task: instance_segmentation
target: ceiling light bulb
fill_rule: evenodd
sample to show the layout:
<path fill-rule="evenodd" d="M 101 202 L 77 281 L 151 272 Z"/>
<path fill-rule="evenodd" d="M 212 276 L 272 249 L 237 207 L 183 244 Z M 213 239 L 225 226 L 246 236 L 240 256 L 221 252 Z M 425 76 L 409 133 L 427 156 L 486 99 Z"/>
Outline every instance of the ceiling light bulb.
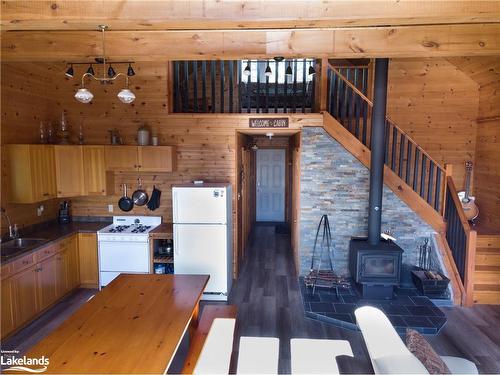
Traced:
<path fill-rule="evenodd" d="M 288 65 L 288 67 L 286 69 L 285 73 L 286 75 L 291 77 L 293 74 L 292 69 L 290 65 Z"/>
<path fill-rule="evenodd" d="M 251 72 L 250 63 L 247 63 L 247 64 L 243 72 L 243 75 L 248 76 L 246 77 L 250 76 Z"/>
<path fill-rule="evenodd" d="M 316 72 L 313 66 L 312 65 L 309 67 L 308 74 L 310 75 L 314 75 Z"/>
<path fill-rule="evenodd" d="M 135 99 L 136 97 L 134 93 L 130 90 L 128 88 L 124 88 L 117 95 L 119 99 L 122 103 L 128 104 L 132 103 Z"/>
<path fill-rule="evenodd" d="M 71 65 L 67 70 L 65 74 L 67 77 L 72 78 L 73 78 L 74 74 L 73 65 Z"/>
<path fill-rule="evenodd" d="M 110 65 L 108 69 L 108 73 L 107 71 L 108 77 L 110 77 L 111 78 L 115 76 L 116 74 L 116 73 L 112 66 Z"/>
<path fill-rule="evenodd" d="M 87 73 L 92 75 L 96 75 L 95 74 L 92 64 L 91 63 L 88 69 L 87 68 Z"/>
<path fill-rule="evenodd" d="M 272 71 L 269 65 L 268 65 L 265 71 L 265 75 L 266 77 L 270 77 L 272 75 Z"/>
<path fill-rule="evenodd" d="M 88 103 L 92 100 L 94 96 L 93 95 L 90 91 L 85 88 L 81 88 L 76 92 L 75 97 L 79 102 L 87 104 Z"/>
<path fill-rule="evenodd" d="M 127 71 L 127 76 L 134 76 L 135 74 L 135 72 L 132 67 L 130 63 Z"/>
<path fill-rule="evenodd" d="M 266 136 L 271 140 L 274 135 L 274 133 L 272 132 L 268 132 L 267 131 Z"/>

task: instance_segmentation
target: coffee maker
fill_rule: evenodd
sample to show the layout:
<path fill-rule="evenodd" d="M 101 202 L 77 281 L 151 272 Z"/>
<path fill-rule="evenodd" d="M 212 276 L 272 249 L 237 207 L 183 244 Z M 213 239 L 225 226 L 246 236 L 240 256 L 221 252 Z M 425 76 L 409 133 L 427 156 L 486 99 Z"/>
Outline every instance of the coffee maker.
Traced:
<path fill-rule="evenodd" d="M 70 222 L 71 220 L 69 209 L 69 202 L 67 201 L 63 201 L 60 205 L 59 211 L 58 222 L 61 224 L 66 224 Z"/>

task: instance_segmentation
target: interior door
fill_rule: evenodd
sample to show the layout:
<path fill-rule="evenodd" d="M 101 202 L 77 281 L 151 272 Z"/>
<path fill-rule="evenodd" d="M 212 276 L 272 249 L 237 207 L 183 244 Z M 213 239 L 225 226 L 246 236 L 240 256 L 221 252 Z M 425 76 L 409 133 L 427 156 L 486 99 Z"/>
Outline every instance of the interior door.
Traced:
<path fill-rule="evenodd" d="M 256 166 L 257 171 L 256 182 L 257 187 L 256 192 L 256 221 L 262 221 L 281 222 L 285 221 L 285 211 L 284 207 L 285 197 L 285 157 L 286 151 L 283 149 L 257 149 Z"/>

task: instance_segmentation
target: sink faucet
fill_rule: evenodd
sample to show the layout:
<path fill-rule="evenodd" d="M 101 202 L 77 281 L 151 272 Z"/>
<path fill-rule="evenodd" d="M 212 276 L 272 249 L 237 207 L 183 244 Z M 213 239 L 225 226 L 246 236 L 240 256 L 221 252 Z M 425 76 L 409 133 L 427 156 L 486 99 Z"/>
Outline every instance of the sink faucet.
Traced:
<path fill-rule="evenodd" d="M 7 214 L 5 209 L 2 207 L 1 206 L 0 211 L 1 215 L 5 217 L 7 219 L 9 232 L 9 238 L 12 239 L 17 238 L 18 235 L 17 230 L 17 224 L 12 225 L 11 222 L 10 218 Z"/>

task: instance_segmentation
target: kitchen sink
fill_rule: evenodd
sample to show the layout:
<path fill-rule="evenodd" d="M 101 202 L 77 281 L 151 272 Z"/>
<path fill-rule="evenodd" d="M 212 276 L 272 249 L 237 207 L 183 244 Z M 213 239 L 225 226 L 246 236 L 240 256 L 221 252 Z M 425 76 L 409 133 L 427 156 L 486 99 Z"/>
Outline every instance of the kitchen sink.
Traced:
<path fill-rule="evenodd" d="M 11 257 L 17 254 L 26 250 L 31 249 L 40 245 L 48 241 L 47 239 L 35 238 L 15 238 L 17 239 L 10 240 L 6 242 L 1 244 L 1 257 L 6 258 Z"/>

